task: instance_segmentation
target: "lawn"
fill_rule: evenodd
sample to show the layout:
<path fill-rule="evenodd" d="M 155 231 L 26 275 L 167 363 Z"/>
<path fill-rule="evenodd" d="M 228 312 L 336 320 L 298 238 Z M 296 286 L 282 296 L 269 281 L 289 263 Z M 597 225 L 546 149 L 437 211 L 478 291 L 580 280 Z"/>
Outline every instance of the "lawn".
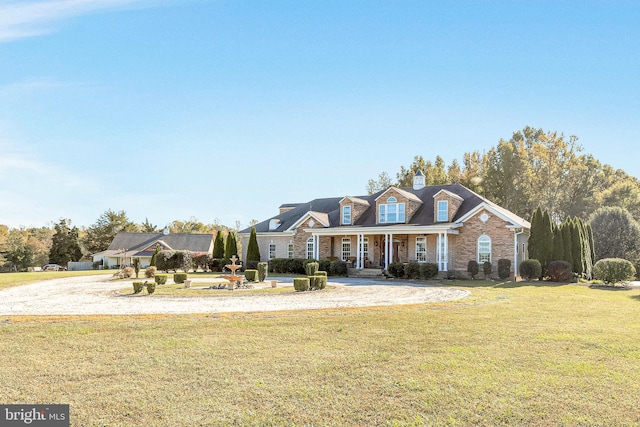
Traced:
<path fill-rule="evenodd" d="M 114 274 L 117 270 L 108 270 L 104 271 L 100 270 L 91 270 L 87 271 L 57 271 L 35 272 L 7 273 L 0 273 L 0 289 L 27 284 L 29 283 L 51 279 L 57 279 L 67 277 L 83 276 L 101 274 Z"/>
<path fill-rule="evenodd" d="M 471 290 L 473 297 L 455 302 L 377 308 L 220 315 L 156 316 L 0 317 L 0 403 L 70 403 L 73 426 L 344 425 L 418 426 L 423 425 L 640 425 L 640 365 L 639 326 L 640 290 L 604 290 L 575 285 L 515 284 L 479 281 L 453 283 Z"/>

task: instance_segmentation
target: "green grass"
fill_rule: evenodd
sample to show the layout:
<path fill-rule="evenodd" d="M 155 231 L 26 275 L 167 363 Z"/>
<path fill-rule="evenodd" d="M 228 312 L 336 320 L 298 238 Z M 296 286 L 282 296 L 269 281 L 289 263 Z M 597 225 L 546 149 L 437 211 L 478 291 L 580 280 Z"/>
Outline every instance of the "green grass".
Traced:
<path fill-rule="evenodd" d="M 232 292 L 227 289 L 202 289 L 203 287 L 216 286 L 223 283 L 226 287 L 226 282 L 217 281 L 203 282 L 193 282 L 191 288 L 185 288 L 185 284 L 180 284 L 170 283 L 162 285 L 157 285 L 153 296 L 163 295 L 168 296 L 200 297 L 204 296 L 217 297 L 226 297 L 236 295 L 254 295 L 275 294 L 294 293 L 295 291 L 292 285 L 284 286 L 282 284 L 276 288 L 235 289 Z M 122 295 L 134 295 L 132 285 L 118 290 L 118 293 Z M 146 288 L 143 288 L 142 294 L 147 294 Z M 144 280 L 134 280 L 144 282 Z M 144 279 L 151 281 L 152 279 Z"/>
<path fill-rule="evenodd" d="M 433 425 L 539 426 L 558 425 L 640 425 L 640 366 L 639 323 L 640 290 L 607 290 L 575 285 L 507 284 L 478 281 L 453 283 L 469 289 L 473 295 L 463 301 L 382 308 L 326 310 L 251 314 L 160 316 L 0 317 L 0 403 L 70 403 L 73 426 L 317 425 L 408 426 Z"/>
<path fill-rule="evenodd" d="M 59 271 L 37 272 L 11 273 L 0 273 L 0 289 L 17 286 L 39 281 L 51 279 L 57 279 L 67 277 L 83 276 L 101 274 L 114 274 L 117 270 L 109 270 L 105 271 L 99 270 L 91 270 L 87 271 Z"/>

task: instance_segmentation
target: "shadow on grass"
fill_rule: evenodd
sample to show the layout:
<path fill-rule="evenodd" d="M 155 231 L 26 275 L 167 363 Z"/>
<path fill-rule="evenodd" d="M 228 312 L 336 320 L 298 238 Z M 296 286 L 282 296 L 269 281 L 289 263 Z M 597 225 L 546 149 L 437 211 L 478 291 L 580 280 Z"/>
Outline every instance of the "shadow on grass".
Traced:
<path fill-rule="evenodd" d="M 569 285 L 572 283 L 557 282 L 539 281 L 520 281 L 516 282 L 508 281 L 498 283 L 493 287 L 500 288 L 509 288 L 532 287 L 557 287 Z"/>
<path fill-rule="evenodd" d="M 634 289 L 632 286 L 624 285 L 617 286 L 615 285 L 593 284 L 588 286 L 590 289 L 608 291 L 629 291 Z"/>

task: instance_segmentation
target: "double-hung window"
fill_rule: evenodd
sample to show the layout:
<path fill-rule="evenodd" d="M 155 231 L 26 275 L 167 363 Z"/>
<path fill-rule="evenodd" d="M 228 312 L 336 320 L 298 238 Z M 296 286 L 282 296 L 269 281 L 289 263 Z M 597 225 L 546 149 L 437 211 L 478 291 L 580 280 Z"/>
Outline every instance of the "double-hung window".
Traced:
<path fill-rule="evenodd" d="M 401 223 L 405 222 L 405 203 L 398 203 L 396 197 L 389 197 L 386 204 L 379 204 L 379 223 Z"/>
<path fill-rule="evenodd" d="M 342 239 L 342 259 L 343 261 L 347 261 L 350 256 L 351 258 L 351 239 L 347 237 Z"/>
<path fill-rule="evenodd" d="M 444 200 L 441 200 L 437 202 L 437 221 L 440 222 L 447 222 L 448 220 L 448 201 Z"/>
<path fill-rule="evenodd" d="M 287 252 L 287 257 L 289 258 L 293 258 L 294 250 L 294 244 L 291 242 L 288 243 Z"/>
<path fill-rule="evenodd" d="M 419 262 L 426 262 L 427 260 L 427 252 L 426 237 L 422 236 L 418 236 L 420 237 L 416 237 L 416 260 Z"/>
<path fill-rule="evenodd" d="M 351 223 L 351 206 L 347 205 L 343 206 L 342 213 L 342 224 L 345 225 L 350 225 Z"/>
<path fill-rule="evenodd" d="M 311 237 L 307 240 L 307 259 L 313 259 L 314 257 L 314 239 L 315 238 Z"/>
<path fill-rule="evenodd" d="M 269 260 L 276 258 L 276 246 L 274 243 L 270 243 L 269 246 Z"/>

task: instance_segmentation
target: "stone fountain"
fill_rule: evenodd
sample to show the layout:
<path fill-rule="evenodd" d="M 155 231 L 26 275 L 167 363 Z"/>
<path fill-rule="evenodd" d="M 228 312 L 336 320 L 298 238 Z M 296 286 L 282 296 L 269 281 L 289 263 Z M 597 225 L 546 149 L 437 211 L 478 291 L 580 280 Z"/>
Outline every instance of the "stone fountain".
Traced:
<path fill-rule="evenodd" d="M 231 275 L 225 275 L 221 277 L 229 281 L 228 289 L 232 291 L 237 283 L 237 287 L 241 287 L 244 276 L 240 275 L 236 275 L 236 271 L 242 267 L 241 265 L 235 265 L 238 258 L 234 255 L 231 259 L 232 264 L 226 265 L 224 266 L 231 271 Z"/>

